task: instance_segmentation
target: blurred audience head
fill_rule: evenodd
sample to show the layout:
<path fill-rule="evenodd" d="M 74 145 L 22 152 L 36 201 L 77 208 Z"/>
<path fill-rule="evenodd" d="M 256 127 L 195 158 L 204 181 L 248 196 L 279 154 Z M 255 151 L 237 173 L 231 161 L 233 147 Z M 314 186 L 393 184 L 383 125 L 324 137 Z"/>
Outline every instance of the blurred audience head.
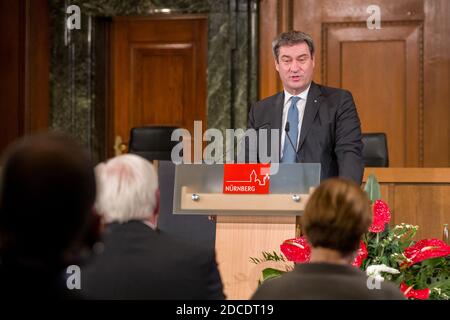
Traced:
<path fill-rule="evenodd" d="M 315 190 L 309 199 L 302 217 L 301 222 L 302 229 L 313 249 L 317 248 L 330 249 L 338 252 L 343 257 L 347 257 L 351 258 L 352 254 L 359 248 L 360 240 L 362 236 L 368 229 L 371 223 L 372 217 L 369 204 L 369 200 L 365 192 L 358 186 L 354 183 L 348 180 L 334 178 L 325 181 Z"/>
<path fill-rule="evenodd" d="M 71 139 L 61 134 L 53 133 L 46 133 L 33 136 L 29 136 L 15 142 L 4 154 L 1 181 L 0 204 L 0 248 L 3 254 L 14 256 L 25 256 L 42 260 L 63 261 L 67 252 L 83 246 L 88 236 L 93 218 L 92 210 L 96 194 L 96 188 L 94 172 L 88 153 L 84 149 Z"/>
<path fill-rule="evenodd" d="M 123 223 L 133 220 L 139 220 L 147 222 L 154 228 L 156 228 L 159 205 L 159 193 L 158 180 L 156 171 L 151 163 L 142 157 L 132 154 L 124 154 L 111 159 L 105 163 L 99 164 L 95 169 L 98 186 L 98 195 L 95 207 L 97 211 L 103 218 L 105 223 L 112 223 L 114 222 Z"/>

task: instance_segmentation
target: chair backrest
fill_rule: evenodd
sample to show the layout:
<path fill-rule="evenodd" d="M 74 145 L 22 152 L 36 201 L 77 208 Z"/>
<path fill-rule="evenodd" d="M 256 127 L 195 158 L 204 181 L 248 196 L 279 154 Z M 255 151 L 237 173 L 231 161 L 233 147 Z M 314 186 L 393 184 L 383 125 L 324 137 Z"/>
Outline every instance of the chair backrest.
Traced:
<path fill-rule="evenodd" d="M 388 149 L 387 142 L 387 138 L 385 133 L 362 133 L 363 149 L 363 158 L 365 167 L 388 167 L 389 165 Z"/>
<path fill-rule="evenodd" d="M 173 131 L 179 127 L 167 126 L 146 126 L 144 127 L 136 127 L 131 129 L 129 148 L 129 153 L 131 153 L 139 155 L 150 161 L 157 160 L 171 160 L 171 153 L 172 149 L 179 141 L 171 141 L 171 136 Z"/>

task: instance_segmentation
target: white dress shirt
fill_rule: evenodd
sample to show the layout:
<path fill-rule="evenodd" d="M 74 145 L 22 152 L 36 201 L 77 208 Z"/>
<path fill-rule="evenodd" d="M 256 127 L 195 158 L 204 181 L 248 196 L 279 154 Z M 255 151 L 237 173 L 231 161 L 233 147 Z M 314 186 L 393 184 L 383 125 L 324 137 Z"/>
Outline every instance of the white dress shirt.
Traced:
<path fill-rule="evenodd" d="M 286 126 L 288 111 L 291 104 L 291 99 L 293 95 L 284 90 L 284 104 L 282 117 L 281 138 L 281 153 L 280 160 L 283 156 L 284 142 L 286 138 L 285 126 Z M 305 90 L 296 96 L 300 98 L 296 105 L 297 106 L 299 119 L 298 124 L 298 132 L 296 150 L 298 149 L 298 145 L 299 141 L 304 113 L 308 94 L 310 87 L 311 83 Z M 295 137 L 290 136 L 292 140 Z"/>

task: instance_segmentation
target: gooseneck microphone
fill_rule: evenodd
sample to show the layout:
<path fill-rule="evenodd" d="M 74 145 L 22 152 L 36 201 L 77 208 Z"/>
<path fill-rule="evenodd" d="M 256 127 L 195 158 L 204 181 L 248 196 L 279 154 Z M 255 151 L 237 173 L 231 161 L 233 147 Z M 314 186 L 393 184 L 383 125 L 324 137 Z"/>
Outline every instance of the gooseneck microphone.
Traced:
<path fill-rule="evenodd" d="M 289 133 L 290 129 L 290 125 L 289 121 L 287 121 L 285 127 L 285 129 L 286 135 L 289 141 L 291 146 L 293 148 L 296 158 L 298 164 L 300 162 L 298 156 L 297 151 L 290 137 Z"/>

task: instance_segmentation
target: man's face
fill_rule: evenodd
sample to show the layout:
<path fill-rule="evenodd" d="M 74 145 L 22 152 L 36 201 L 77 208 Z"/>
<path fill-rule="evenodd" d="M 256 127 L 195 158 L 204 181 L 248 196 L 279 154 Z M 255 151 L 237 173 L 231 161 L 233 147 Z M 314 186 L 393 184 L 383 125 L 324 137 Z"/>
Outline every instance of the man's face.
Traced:
<path fill-rule="evenodd" d="M 305 42 L 291 46 L 283 46 L 279 48 L 279 54 L 278 61 L 275 61 L 275 65 L 280 77 L 286 91 L 293 95 L 297 95 L 306 89 L 312 80 L 315 63 L 313 58 L 310 53 L 308 45 Z"/>

